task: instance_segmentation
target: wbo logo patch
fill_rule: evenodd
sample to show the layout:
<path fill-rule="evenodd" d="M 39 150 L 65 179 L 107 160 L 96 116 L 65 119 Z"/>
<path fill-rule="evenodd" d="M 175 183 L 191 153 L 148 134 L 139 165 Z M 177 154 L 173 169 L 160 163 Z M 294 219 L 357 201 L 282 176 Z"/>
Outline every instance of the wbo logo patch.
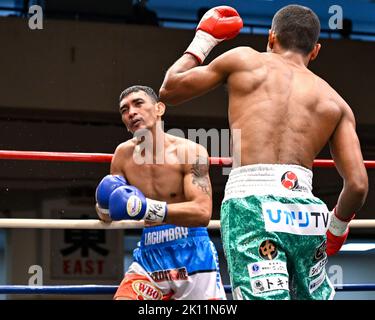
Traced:
<path fill-rule="evenodd" d="M 151 282 L 143 280 L 137 280 L 132 283 L 132 287 L 133 289 L 137 294 L 137 299 L 140 300 L 161 300 L 163 296 L 161 291 L 152 284 Z"/>

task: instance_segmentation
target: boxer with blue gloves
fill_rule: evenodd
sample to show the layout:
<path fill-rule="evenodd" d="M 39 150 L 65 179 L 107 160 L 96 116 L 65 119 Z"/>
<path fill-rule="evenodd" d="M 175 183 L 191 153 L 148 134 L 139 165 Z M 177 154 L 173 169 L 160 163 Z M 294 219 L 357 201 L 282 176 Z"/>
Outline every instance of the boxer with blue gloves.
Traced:
<path fill-rule="evenodd" d="M 145 197 L 141 191 L 137 188 L 128 184 L 126 180 L 121 175 L 107 175 L 100 182 L 96 190 L 96 203 L 97 213 L 103 221 L 118 220 L 141 220 L 143 219 L 152 222 L 164 222 L 167 212 L 167 206 L 166 202 L 149 199 Z"/>
<path fill-rule="evenodd" d="M 100 219 L 107 222 L 111 221 L 109 214 L 109 200 L 111 195 L 113 191 L 122 186 L 128 185 L 127 181 L 120 175 L 106 175 L 100 182 L 97 187 L 95 192 L 96 204 L 95 208 Z"/>
<path fill-rule="evenodd" d="M 144 86 L 133 86 L 123 91 L 120 96 L 120 111 L 123 123 L 134 137 L 122 143 L 116 148 L 111 164 L 110 174 L 103 178 L 96 189 L 97 213 L 101 220 L 108 222 L 114 220 L 143 220 L 145 225 L 139 245 L 133 252 L 134 261 L 127 271 L 115 295 L 115 299 L 150 299 L 154 300 L 167 299 L 226 299 L 220 275 L 217 252 L 208 235 L 206 227 L 210 220 L 212 211 L 212 193 L 209 175 L 208 153 L 204 147 L 194 142 L 165 133 L 160 120 L 165 110 L 165 105 L 159 101 L 157 96 L 151 88 Z"/>
<path fill-rule="evenodd" d="M 167 215 L 167 203 L 163 201 L 159 201 L 146 198 L 140 190 L 133 186 L 122 186 L 113 191 L 110 197 L 109 206 L 109 212 L 112 220 L 139 220 L 143 219 L 152 222 L 164 222 Z"/>

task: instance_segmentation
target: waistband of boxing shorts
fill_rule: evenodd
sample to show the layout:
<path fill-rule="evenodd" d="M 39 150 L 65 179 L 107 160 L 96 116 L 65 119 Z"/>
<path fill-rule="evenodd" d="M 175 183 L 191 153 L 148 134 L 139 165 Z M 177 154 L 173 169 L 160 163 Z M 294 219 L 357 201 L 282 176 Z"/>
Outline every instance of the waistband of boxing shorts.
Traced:
<path fill-rule="evenodd" d="M 242 198 L 253 195 L 259 196 L 264 195 L 270 195 L 286 197 L 312 197 L 312 180 L 313 176 L 312 171 L 299 165 L 279 164 L 255 164 L 236 168 L 231 171 L 225 188 L 225 194 L 223 202 L 233 198 Z"/>
<path fill-rule="evenodd" d="M 206 227 L 185 227 L 167 224 L 165 225 L 156 226 L 144 228 L 143 231 L 140 243 L 140 247 L 148 247 L 154 245 L 168 244 L 177 243 L 189 238 L 204 237 L 208 237 L 208 232 Z"/>

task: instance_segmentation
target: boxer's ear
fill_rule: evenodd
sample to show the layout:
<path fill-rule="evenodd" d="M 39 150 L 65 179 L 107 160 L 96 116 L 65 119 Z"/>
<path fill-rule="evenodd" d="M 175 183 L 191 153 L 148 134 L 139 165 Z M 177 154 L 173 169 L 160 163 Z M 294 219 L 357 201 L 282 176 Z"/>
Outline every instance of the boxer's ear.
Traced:
<path fill-rule="evenodd" d="M 321 48 L 321 44 L 319 43 L 317 43 L 314 47 L 314 48 L 311 53 L 310 60 L 311 61 L 315 60 L 318 55 L 319 52 Z"/>
<path fill-rule="evenodd" d="M 267 50 L 268 52 L 272 51 L 273 48 L 276 40 L 276 36 L 275 32 L 271 29 L 269 30 L 268 39 Z"/>
<path fill-rule="evenodd" d="M 160 116 L 164 115 L 166 107 L 164 103 L 160 102 L 159 101 L 156 105 L 156 111 L 158 116 Z"/>

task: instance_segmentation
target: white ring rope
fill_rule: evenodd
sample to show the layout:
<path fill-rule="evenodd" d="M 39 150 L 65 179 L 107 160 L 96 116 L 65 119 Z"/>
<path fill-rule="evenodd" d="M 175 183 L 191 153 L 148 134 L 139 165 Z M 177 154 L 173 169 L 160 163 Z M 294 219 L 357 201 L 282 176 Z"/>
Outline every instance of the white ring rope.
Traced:
<path fill-rule="evenodd" d="M 10 218 L 0 218 L 0 228 L 26 228 L 49 229 L 142 229 L 144 225 L 143 221 L 133 221 L 129 220 L 123 221 L 115 221 L 108 223 L 106 223 L 96 219 L 88 219 L 84 220 L 74 219 L 32 219 Z M 352 228 L 360 229 L 367 228 L 375 228 L 375 219 L 359 219 L 351 221 L 350 226 Z M 209 229 L 220 229 L 220 220 L 211 220 L 208 226 Z"/>

